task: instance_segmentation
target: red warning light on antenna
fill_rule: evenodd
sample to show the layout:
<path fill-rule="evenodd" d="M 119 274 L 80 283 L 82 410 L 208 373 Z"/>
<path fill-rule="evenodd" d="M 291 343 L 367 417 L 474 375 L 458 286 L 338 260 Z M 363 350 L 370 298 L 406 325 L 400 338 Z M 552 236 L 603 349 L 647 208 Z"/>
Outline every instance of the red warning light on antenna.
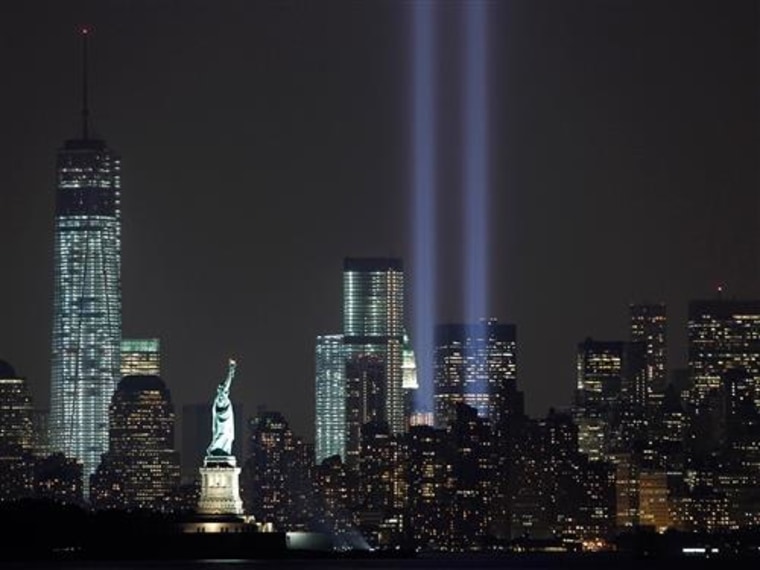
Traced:
<path fill-rule="evenodd" d="M 88 35 L 90 32 L 90 28 L 86 26 L 84 26 L 80 28 L 80 31 L 81 35 Z"/>

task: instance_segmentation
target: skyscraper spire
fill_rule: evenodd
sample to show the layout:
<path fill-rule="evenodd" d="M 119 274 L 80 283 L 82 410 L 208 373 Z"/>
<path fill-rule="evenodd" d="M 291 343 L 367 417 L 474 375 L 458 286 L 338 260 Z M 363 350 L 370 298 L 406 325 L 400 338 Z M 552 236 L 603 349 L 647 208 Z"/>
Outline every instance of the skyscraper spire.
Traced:
<path fill-rule="evenodd" d="M 88 98 L 88 55 L 87 51 L 88 45 L 88 38 L 90 31 L 87 26 L 83 26 L 80 30 L 80 34 L 82 38 L 82 136 L 83 140 L 88 140 L 88 121 L 89 117 Z"/>

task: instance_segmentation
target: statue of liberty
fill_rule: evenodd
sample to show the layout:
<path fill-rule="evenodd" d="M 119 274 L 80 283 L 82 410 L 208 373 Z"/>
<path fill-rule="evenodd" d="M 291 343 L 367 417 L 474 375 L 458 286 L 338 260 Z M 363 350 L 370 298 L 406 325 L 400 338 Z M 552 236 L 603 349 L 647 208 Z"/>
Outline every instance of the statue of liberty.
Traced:
<path fill-rule="evenodd" d="M 206 456 L 232 456 L 232 444 L 234 440 L 234 418 L 233 407 L 229 395 L 230 387 L 235 373 L 236 365 L 236 361 L 230 358 L 227 376 L 225 380 L 219 384 L 212 409 L 212 439 L 207 449 Z"/>

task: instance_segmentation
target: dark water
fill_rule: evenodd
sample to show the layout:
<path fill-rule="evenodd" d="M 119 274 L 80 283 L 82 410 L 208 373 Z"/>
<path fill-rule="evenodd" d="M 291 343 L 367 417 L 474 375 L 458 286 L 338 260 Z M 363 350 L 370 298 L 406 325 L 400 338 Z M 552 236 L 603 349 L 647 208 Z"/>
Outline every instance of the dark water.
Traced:
<path fill-rule="evenodd" d="M 218 570 L 263 570 L 311 567 L 326 570 L 345 570 L 354 568 L 370 570 L 413 569 L 470 570 L 503 568 L 513 570 L 538 570 L 583 569 L 622 570 L 636 568 L 678 570 L 682 568 L 719 568 L 726 570 L 749 568 L 760 570 L 760 563 L 757 559 L 745 561 L 738 560 L 698 559 L 639 560 L 624 556 L 605 555 L 601 556 L 526 555 L 518 557 L 469 554 L 465 555 L 435 555 L 401 559 L 323 559 L 249 560 L 147 561 L 118 561 L 35 563 L 12 562 L 2 565 L 2 570 L 18 570 L 25 568 L 40 570 Z"/>

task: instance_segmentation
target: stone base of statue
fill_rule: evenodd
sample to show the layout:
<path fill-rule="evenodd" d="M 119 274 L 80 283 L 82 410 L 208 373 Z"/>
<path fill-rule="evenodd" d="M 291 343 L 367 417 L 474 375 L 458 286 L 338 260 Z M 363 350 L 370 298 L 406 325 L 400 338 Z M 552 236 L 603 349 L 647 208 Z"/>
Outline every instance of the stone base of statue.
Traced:
<path fill-rule="evenodd" d="M 232 456 L 207 456 L 204 460 L 204 465 L 200 468 L 201 480 L 201 489 L 198 507 L 198 514 L 219 516 L 224 515 L 243 516 L 243 504 L 240 497 L 239 484 L 239 475 L 241 470 L 237 465 L 236 458 Z"/>

